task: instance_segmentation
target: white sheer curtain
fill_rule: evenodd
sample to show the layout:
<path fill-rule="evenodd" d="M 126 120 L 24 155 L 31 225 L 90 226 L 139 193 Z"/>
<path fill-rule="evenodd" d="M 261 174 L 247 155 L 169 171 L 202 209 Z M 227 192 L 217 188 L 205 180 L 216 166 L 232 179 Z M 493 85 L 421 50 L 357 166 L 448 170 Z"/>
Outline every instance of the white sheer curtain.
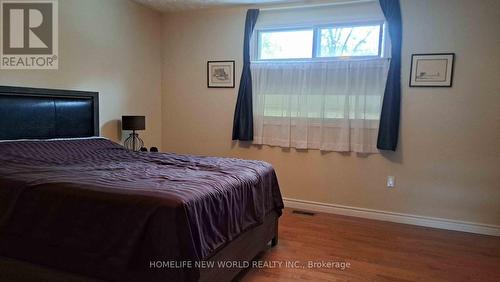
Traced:
<path fill-rule="evenodd" d="M 254 135 L 254 144 L 262 144 L 303 149 L 318 149 L 328 151 L 350 151 L 366 153 L 378 153 L 376 146 L 380 113 L 390 59 L 372 59 L 368 60 L 297 61 L 293 62 L 252 62 L 251 67 L 253 83 Z"/>

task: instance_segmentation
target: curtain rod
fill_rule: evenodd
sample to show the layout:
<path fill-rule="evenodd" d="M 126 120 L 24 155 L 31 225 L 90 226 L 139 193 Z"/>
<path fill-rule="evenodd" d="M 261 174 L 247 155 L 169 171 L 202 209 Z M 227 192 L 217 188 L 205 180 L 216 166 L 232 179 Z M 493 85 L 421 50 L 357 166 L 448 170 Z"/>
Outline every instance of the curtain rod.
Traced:
<path fill-rule="evenodd" d="M 343 5 L 352 4 L 367 3 L 371 2 L 375 2 L 377 0 L 351 0 L 349 1 L 336 2 L 326 3 L 308 4 L 302 5 L 282 6 L 275 7 L 261 8 L 260 11 L 285 10 L 291 9 L 310 8 L 324 7 L 331 6 Z"/>

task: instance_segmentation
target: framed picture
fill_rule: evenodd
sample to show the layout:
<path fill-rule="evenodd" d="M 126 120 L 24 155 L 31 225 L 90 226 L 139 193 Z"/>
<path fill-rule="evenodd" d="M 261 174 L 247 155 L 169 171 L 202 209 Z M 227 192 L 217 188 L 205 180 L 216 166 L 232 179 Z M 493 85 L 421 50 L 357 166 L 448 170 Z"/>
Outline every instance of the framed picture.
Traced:
<path fill-rule="evenodd" d="M 410 87 L 451 87 L 453 78 L 453 68 L 455 53 L 436 53 L 434 54 L 413 54 L 412 56 L 410 78 Z"/>
<path fill-rule="evenodd" d="M 234 75 L 235 61 L 207 61 L 207 86 L 210 88 L 235 88 L 235 79 Z"/>

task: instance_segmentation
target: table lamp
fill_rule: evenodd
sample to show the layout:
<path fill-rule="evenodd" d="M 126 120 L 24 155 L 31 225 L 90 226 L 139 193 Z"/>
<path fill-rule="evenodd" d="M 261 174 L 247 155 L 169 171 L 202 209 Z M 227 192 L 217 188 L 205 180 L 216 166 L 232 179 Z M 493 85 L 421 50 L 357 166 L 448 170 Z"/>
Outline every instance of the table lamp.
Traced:
<path fill-rule="evenodd" d="M 139 138 L 139 135 L 135 132 L 138 130 L 145 130 L 145 116 L 122 116 L 122 130 L 130 130 L 133 132 L 129 136 L 124 142 L 124 147 L 130 150 L 139 151 L 144 145 L 143 140 Z"/>

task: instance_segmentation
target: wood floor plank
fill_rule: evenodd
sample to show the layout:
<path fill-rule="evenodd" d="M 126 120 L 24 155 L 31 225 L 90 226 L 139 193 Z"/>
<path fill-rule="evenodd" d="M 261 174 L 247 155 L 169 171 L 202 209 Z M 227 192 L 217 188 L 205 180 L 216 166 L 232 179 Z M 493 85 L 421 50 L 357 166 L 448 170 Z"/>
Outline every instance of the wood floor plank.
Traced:
<path fill-rule="evenodd" d="M 298 261 L 302 267 L 296 268 L 285 267 L 252 269 L 241 279 L 245 282 L 262 281 L 429 281 L 500 281 L 500 238 L 496 237 L 422 227 L 343 216 L 318 213 L 313 216 L 292 213 L 291 209 L 286 209 L 280 221 L 280 240 L 278 245 L 262 254 L 259 259 L 265 261 L 279 261 L 283 262 Z M 332 267 L 309 268 L 309 261 L 320 262 L 348 262 L 351 266 L 343 270 Z"/>

